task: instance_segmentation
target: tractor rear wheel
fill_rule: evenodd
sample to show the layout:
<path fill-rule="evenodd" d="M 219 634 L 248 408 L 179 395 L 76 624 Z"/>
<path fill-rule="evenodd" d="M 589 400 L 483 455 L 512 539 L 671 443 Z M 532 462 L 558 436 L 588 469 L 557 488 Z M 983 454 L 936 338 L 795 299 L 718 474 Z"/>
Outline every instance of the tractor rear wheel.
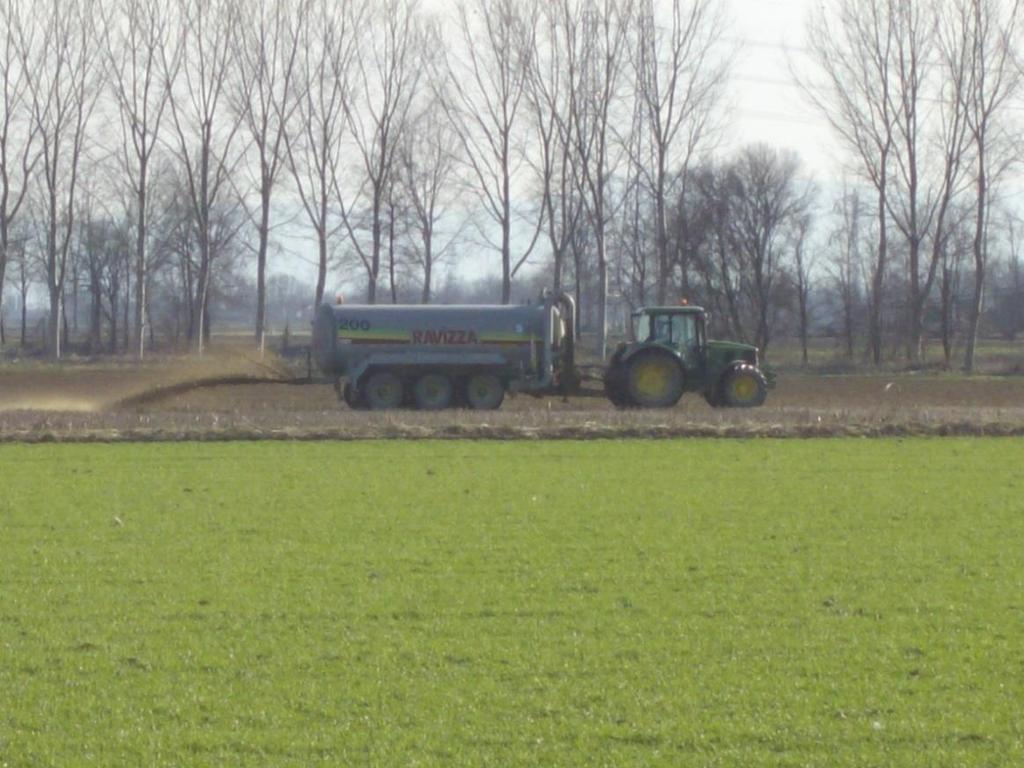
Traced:
<path fill-rule="evenodd" d="M 401 378 L 396 374 L 387 370 L 374 372 L 368 377 L 364 386 L 360 388 L 369 407 L 374 410 L 384 410 L 397 408 L 402 405 L 404 398 L 404 388 Z"/>
<path fill-rule="evenodd" d="M 453 386 L 450 378 L 442 373 L 426 373 L 418 378 L 413 387 L 413 397 L 417 408 L 421 410 L 444 410 L 451 405 L 453 394 Z"/>
<path fill-rule="evenodd" d="M 677 361 L 667 354 L 658 352 L 648 352 L 639 354 L 629 361 L 626 379 L 626 389 L 631 404 L 644 408 L 668 408 L 674 406 L 682 396 L 684 387 L 683 372 Z"/>
<path fill-rule="evenodd" d="M 625 373 L 621 364 L 613 361 L 609 366 L 604 375 L 603 382 L 605 395 L 612 404 L 617 407 L 623 407 L 629 405 L 629 398 L 625 388 Z"/>
<path fill-rule="evenodd" d="M 722 400 L 727 407 L 742 408 L 760 407 L 765 401 L 767 394 L 767 382 L 760 370 L 752 365 L 746 364 L 734 367 L 727 372 L 722 382 L 721 389 Z"/>
<path fill-rule="evenodd" d="M 503 401 L 505 392 L 504 385 L 498 377 L 492 374 L 484 373 L 479 373 L 470 376 L 466 383 L 465 390 L 466 403 L 474 410 L 493 410 L 499 408 Z"/>

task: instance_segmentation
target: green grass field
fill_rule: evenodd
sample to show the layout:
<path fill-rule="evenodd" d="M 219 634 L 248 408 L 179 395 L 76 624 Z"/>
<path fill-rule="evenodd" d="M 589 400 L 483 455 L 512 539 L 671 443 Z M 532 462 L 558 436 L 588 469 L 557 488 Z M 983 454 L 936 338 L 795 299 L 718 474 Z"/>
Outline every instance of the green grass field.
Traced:
<path fill-rule="evenodd" d="M 0 766 L 656 766 L 1008 766 L 1024 764 L 1024 440 L 887 441 L 190 444 L 0 447 Z"/>

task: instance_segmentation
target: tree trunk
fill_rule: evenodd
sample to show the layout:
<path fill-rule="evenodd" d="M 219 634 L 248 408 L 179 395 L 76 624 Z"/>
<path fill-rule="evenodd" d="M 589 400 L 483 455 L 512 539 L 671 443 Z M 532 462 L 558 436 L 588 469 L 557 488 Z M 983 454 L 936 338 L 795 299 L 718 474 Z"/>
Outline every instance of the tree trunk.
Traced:
<path fill-rule="evenodd" d="M 25 350 L 27 339 L 27 284 L 23 283 L 21 287 L 20 300 L 20 317 L 21 323 L 19 345 L 22 350 Z"/>
<path fill-rule="evenodd" d="M 398 303 L 395 262 L 395 232 L 394 209 L 394 205 L 389 205 L 388 242 L 389 277 L 391 301 L 393 305 Z"/>
<path fill-rule="evenodd" d="M 942 268 L 941 299 L 941 331 L 944 361 L 944 365 L 947 370 L 951 367 L 952 360 L 952 273 L 948 264 L 944 262 Z"/>
<path fill-rule="evenodd" d="M 916 237 L 912 237 L 909 246 L 910 293 L 909 300 L 909 306 L 910 314 L 908 326 L 908 334 L 906 354 L 909 361 L 921 361 L 923 349 L 923 321 L 922 317 L 924 301 L 919 273 L 920 251 L 920 243 Z"/>
<path fill-rule="evenodd" d="M 145 249 L 147 229 L 146 208 L 147 165 L 144 159 L 140 166 L 140 172 L 136 203 L 138 211 L 135 250 L 135 279 L 134 338 L 136 345 L 135 351 L 137 359 L 141 361 L 144 357 L 145 349 L 145 307 L 147 299 L 146 292 L 146 256 Z"/>
<path fill-rule="evenodd" d="M 503 204 L 503 218 L 501 223 L 502 231 L 502 248 L 501 252 L 502 262 L 502 288 L 501 303 L 507 305 L 511 300 L 511 256 L 510 233 L 510 217 L 511 213 L 509 200 L 506 194 Z M 509 187 L 507 175 L 504 188 L 507 192 Z"/>
<path fill-rule="evenodd" d="M 6 333 L 4 319 L 4 310 L 3 303 L 5 279 L 7 263 L 7 256 L 8 248 L 5 236 L 0 235 L 0 346 L 6 345 Z"/>
<path fill-rule="evenodd" d="M 377 285 L 379 274 L 382 243 L 381 206 L 381 191 L 378 184 L 374 190 L 372 214 L 372 244 L 371 261 L 368 272 L 367 303 L 372 305 L 376 303 Z"/>
<path fill-rule="evenodd" d="M 328 250 L 326 230 L 326 226 L 318 226 L 317 231 L 318 255 L 318 265 L 317 280 L 315 298 L 315 307 L 319 307 L 323 303 L 326 281 Z"/>
<path fill-rule="evenodd" d="M 977 199 L 974 236 L 972 246 L 975 267 L 974 286 L 967 338 L 964 368 L 967 373 L 974 373 L 976 352 L 981 316 L 983 309 L 986 266 L 985 239 L 985 229 L 987 210 L 987 183 L 984 147 L 983 142 L 979 142 L 977 192 Z"/>
<path fill-rule="evenodd" d="M 118 292 L 118 288 L 115 284 L 112 288 L 110 300 L 110 308 L 109 351 L 111 355 L 115 355 L 117 351 L 118 331 L 118 314 L 119 310 L 117 298 Z"/>
<path fill-rule="evenodd" d="M 196 297 L 193 307 L 192 331 L 195 335 L 194 339 L 199 356 L 203 356 L 206 337 L 206 316 L 210 263 L 209 265 L 210 253 L 207 227 L 201 224 L 199 233 L 200 249 L 200 266 L 196 282 Z"/>
<path fill-rule="evenodd" d="M 595 231 L 598 263 L 598 309 L 599 355 L 603 362 L 607 356 L 607 337 L 608 271 L 603 226 L 598 226 Z"/>
<path fill-rule="evenodd" d="M 809 362 L 808 345 L 808 300 L 807 289 L 802 280 L 799 289 L 799 330 L 801 346 L 802 360 L 802 366 L 807 367 Z"/>
<path fill-rule="evenodd" d="M 429 304 L 431 300 L 433 258 L 432 249 L 432 232 L 428 229 L 423 233 L 424 257 L 424 281 L 422 291 L 421 300 L 423 304 Z"/>
<path fill-rule="evenodd" d="M 269 182 L 265 179 L 261 191 L 261 214 L 258 237 L 257 268 L 257 301 L 255 327 L 255 343 L 260 344 L 265 329 L 266 301 L 266 267 L 269 242 L 270 192 Z"/>
<path fill-rule="evenodd" d="M 874 272 L 872 278 L 872 292 L 869 319 L 869 349 L 872 362 L 877 366 L 881 364 L 882 358 L 882 296 L 884 276 L 887 258 L 886 176 L 883 170 L 879 190 L 878 214 L 879 222 L 878 250 Z"/>
<path fill-rule="evenodd" d="M 665 207 L 665 156 L 664 147 L 658 146 L 658 161 L 655 197 L 656 248 L 658 263 L 658 276 L 657 299 L 659 305 L 664 306 L 667 300 L 670 271 L 668 255 L 668 240 Z"/>
<path fill-rule="evenodd" d="M 51 283 L 49 291 L 49 313 L 48 336 L 48 345 L 51 356 L 54 360 L 59 360 L 62 352 L 61 347 L 61 324 L 62 319 L 60 310 L 61 306 L 61 298 L 59 288 L 55 285 Z"/>

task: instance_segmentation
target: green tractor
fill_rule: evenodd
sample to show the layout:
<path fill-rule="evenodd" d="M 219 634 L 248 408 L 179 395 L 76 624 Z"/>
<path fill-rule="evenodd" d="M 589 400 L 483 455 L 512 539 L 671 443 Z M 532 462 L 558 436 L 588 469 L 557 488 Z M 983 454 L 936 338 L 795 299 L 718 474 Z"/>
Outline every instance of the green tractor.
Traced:
<path fill-rule="evenodd" d="M 707 316 L 703 308 L 692 306 L 645 308 L 634 314 L 635 341 L 619 345 L 610 359 L 604 377 L 605 393 L 614 405 L 625 407 L 662 408 L 674 406 L 685 392 L 700 392 L 712 407 L 756 407 L 764 404 L 769 386 L 769 379 L 759 365 L 757 348 L 746 344 L 724 341 L 708 341 L 706 334 Z"/>

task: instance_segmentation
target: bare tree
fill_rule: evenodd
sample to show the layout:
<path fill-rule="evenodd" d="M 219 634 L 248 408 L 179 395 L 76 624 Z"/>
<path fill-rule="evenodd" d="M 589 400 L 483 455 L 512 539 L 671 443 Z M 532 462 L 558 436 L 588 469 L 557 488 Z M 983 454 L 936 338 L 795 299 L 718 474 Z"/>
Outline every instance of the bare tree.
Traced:
<path fill-rule="evenodd" d="M 892 112 L 894 119 L 894 140 L 892 145 L 893 171 L 888 178 L 892 189 L 886 198 L 890 217 L 907 243 L 907 358 L 916 360 L 921 354 L 923 308 L 934 273 L 933 263 L 923 287 L 920 268 L 922 248 L 933 218 L 935 199 L 924 177 L 926 166 L 926 117 L 924 107 L 930 59 L 935 57 L 936 15 L 928 4 L 909 0 L 886 0 L 882 12 L 891 34 L 890 60 Z"/>
<path fill-rule="evenodd" d="M 69 250 L 74 232 L 75 198 L 87 140 L 87 127 L 97 101 L 97 60 L 94 32 L 97 9 L 92 0 L 47 0 L 36 4 L 27 16 L 19 19 L 16 33 L 20 64 L 25 69 L 33 126 L 40 143 L 44 233 L 43 266 L 49 297 L 48 352 L 56 359 L 62 355 L 63 299 Z"/>
<path fill-rule="evenodd" d="M 856 328 L 858 324 L 858 306 L 860 302 L 860 276 L 862 269 L 861 240 L 863 212 L 858 189 L 849 189 L 845 186 L 835 205 L 834 211 L 840 220 L 830 237 L 831 252 L 830 261 L 830 274 L 837 294 L 845 355 L 848 360 L 852 360 L 855 354 Z"/>
<path fill-rule="evenodd" d="M 170 31 L 170 18 L 164 6 L 154 0 L 120 0 L 113 15 L 105 25 L 103 45 L 107 57 L 105 74 L 118 108 L 122 138 L 118 154 L 130 194 L 128 209 L 134 220 L 134 320 L 132 336 L 137 358 L 142 360 L 145 350 L 145 318 L 149 229 L 152 203 L 150 167 L 158 143 L 169 92 L 162 68 L 161 49 Z"/>
<path fill-rule="evenodd" d="M 4 287 L 10 249 L 15 246 L 12 239 L 16 218 L 25 200 L 30 178 L 38 155 L 34 144 L 35 124 L 31 117 L 26 98 L 28 79 L 25 63 L 20 54 L 17 35 L 24 23 L 21 17 L 25 6 L 20 3 L 4 3 L 0 10 L 0 87 L 0 178 L 0 344 L 4 342 L 2 324 Z"/>
<path fill-rule="evenodd" d="M 962 93 L 974 162 L 974 187 L 975 225 L 971 250 L 974 263 L 974 283 L 964 364 L 967 373 L 974 370 L 979 329 L 984 303 L 988 256 L 987 242 L 990 207 L 993 191 L 1010 164 L 1011 135 L 1006 124 L 1006 108 L 1021 86 L 1021 73 L 1015 60 L 1021 16 L 1021 0 L 955 0 L 955 12 L 964 30 L 968 62 L 967 86 Z"/>
<path fill-rule="evenodd" d="M 234 41 L 240 23 L 233 0 L 177 0 L 179 34 L 162 48 L 162 63 L 170 91 L 170 112 L 175 135 L 175 154 L 185 177 L 188 202 L 194 222 L 199 260 L 195 286 L 196 295 L 190 326 L 191 338 L 202 355 L 208 327 L 207 311 L 213 262 L 216 255 L 213 229 L 218 210 L 226 204 L 232 177 L 239 155 L 235 141 L 241 121 L 226 106 L 226 91 L 233 61 Z"/>
<path fill-rule="evenodd" d="M 883 285 L 889 259 L 889 189 L 897 121 L 892 54 L 897 35 L 891 10 L 893 0 L 833 0 L 818 9 L 808 20 L 807 37 L 812 57 L 824 79 L 821 86 L 798 77 L 806 92 L 821 111 L 856 160 L 859 174 L 873 185 L 877 198 L 877 242 L 871 268 L 869 298 L 868 347 L 871 358 L 876 365 L 882 361 L 882 325 Z"/>
<path fill-rule="evenodd" d="M 385 0 L 372 12 L 368 35 L 363 40 L 364 48 L 356 58 L 358 89 L 345 104 L 346 123 L 356 148 L 361 179 L 357 189 L 350 193 L 336 176 L 333 180 L 335 194 L 350 244 L 364 270 L 367 281 L 367 302 L 375 303 L 380 271 L 387 204 L 395 182 L 396 159 L 423 72 L 421 58 L 425 39 L 422 25 L 418 16 L 418 0 Z M 369 231 L 369 243 L 365 243 L 357 231 L 357 215 L 366 220 Z"/>
<path fill-rule="evenodd" d="M 810 215 L 797 213 L 792 232 L 793 274 L 797 297 L 798 332 L 800 340 L 802 365 L 806 367 L 809 362 L 809 351 L 810 299 L 814 281 L 816 259 L 813 253 L 808 252 L 808 237 L 811 224 Z"/>
<path fill-rule="evenodd" d="M 972 235 L 971 228 L 972 211 L 968 205 L 962 204 L 953 209 L 944 241 L 940 261 L 939 293 L 940 333 L 945 369 L 951 369 L 954 350 L 954 343 L 959 323 L 959 298 L 963 281 L 963 265 L 967 258 L 971 248 Z"/>
<path fill-rule="evenodd" d="M 10 257 L 13 264 L 16 268 L 16 284 L 19 301 L 20 321 L 19 346 L 23 351 L 27 344 L 27 301 L 29 290 L 34 279 L 33 270 L 33 262 L 26 249 L 27 238 L 13 238 L 11 245 Z"/>
<path fill-rule="evenodd" d="M 410 247 L 412 258 L 422 273 L 421 303 L 428 304 L 431 300 L 435 269 L 451 252 L 461 227 L 455 227 L 455 234 L 447 235 L 439 242 L 438 235 L 444 221 L 456 215 L 453 206 L 459 198 L 453 193 L 458 153 L 458 138 L 439 112 L 439 107 L 435 104 L 422 111 L 416 118 L 404 138 L 399 159 L 399 179 L 403 196 L 407 202 L 412 230 L 415 235 Z"/>
<path fill-rule="evenodd" d="M 1004 214 L 1003 223 L 1005 237 L 1006 255 L 1002 282 L 996 304 L 996 320 L 1005 338 L 1011 341 L 1016 340 L 1019 334 L 1024 332 L 1024 258 L 1022 236 L 1023 223 L 1018 215 Z"/>
<path fill-rule="evenodd" d="M 573 122 L 570 116 L 569 86 L 574 79 L 560 42 L 563 35 L 561 28 L 563 20 L 556 5 L 538 1 L 529 12 L 537 17 L 537 33 L 532 37 L 534 48 L 529 55 L 530 68 L 526 91 L 535 124 L 538 151 L 527 155 L 539 158 L 531 163 L 541 187 L 542 213 L 551 254 L 553 271 L 552 284 L 556 292 L 562 291 L 567 251 L 581 217 L 581 200 L 578 194 L 578 179 L 575 166 L 575 143 L 572 138 Z"/>
<path fill-rule="evenodd" d="M 652 199 L 654 215 L 654 239 L 657 269 L 657 302 L 663 305 L 667 298 L 671 270 L 666 208 L 669 197 L 676 193 L 674 186 L 685 187 L 692 159 L 700 148 L 715 139 L 715 119 L 729 71 L 729 59 L 722 47 L 726 21 L 719 0 L 642 0 L 636 26 L 637 36 L 633 55 L 638 97 L 646 114 L 645 127 L 649 135 L 651 161 L 633 158 L 643 175 Z M 661 20 L 670 20 L 666 26 Z"/>
<path fill-rule="evenodd" d="M 280 171 L 286 160 L 285 139 L 298 99 L 295 83 L 300 44 L 300 19 L 306 15 L 308 2 L 288 0 L 240 0 L 240 29 L 234 40 L 237 65 L 232 96 L 232 104 L 252 142 L 257 162 L 259 209 L 256 215 L 257 239 L 257 267 L 255 337 L 258 343 L 264 333 L 266 306 L 266 268 L 271 229 L 272 196 Z"/>
<path fill-rule="evenodd" d="M 295 130 L 284 132 L 288 161 L 302 206 L 315 233 L 317 256 L 317 276 L 314 301 L 315 307 L 322 303 L 325 290 L 331 237 L 338 225 L 333 224 L 332 201 L 345 155 L 343 140 L 346 124 L 346 104 L 350 96 L 350 71 L 357 48 L 356 30 L 361 25 L 365 7 L 359 0 L 313 0 L 300 28 L 301 41 L 295 87 L 297 92 Z"/>
<path fill-rule="evenodd" d="M 608 260 L 606 230 L 614 214 L 611 183 L 619 159 L 614 131 L 623 72 L 627 64 L 627 43 L 633 12 L 633 0 L 561 0 L 566 18 L 565 27 L 568 33 L 564 42 L 577 77 L 572 87 L 573 101 L 571 113 L 575 124 L 574 135 L 588 222 L 593 235 L 597 265 L 599 354 L 603 360 L 607 351 Z"/>
<path fill-rule="evenodd" d="M 511 0 L 474 0 L 457 4 L 457 16 L 464 62 L 452 54 L 445 57 L 448 92 L 442 101 L 461 143 L 473 190 L 481 202 L 485 216 L 501 232 L 497 242 L 487 239 L 501 255 L 501 303 L 510 302 L 512 280 L 530 257 L 541 232 L 542 214 L 528 227 L 532 231 L 521 252 L 512 258 L 514 228 L 527 217 L 515 204 L 520 173 L 525 164 L 524 145 L 526 134 L 526 97 L 536 32 L 536 6 Z"/>
<path fill-rule="evenodd" d="M 767 349 L 772 338 L 774 314 L 778 307 L 775 294 L 780 278 L 786 241 L 801 240 L 806 236 L 811 188 L 798 180 L 799 161 L 795 154 L 777 152 L 764 145 L 754 145 L 742 149 L 732 168 L 730 223 L 731 246 L 739 261 L 754 320 L 754 342 L 763 350 Z"/>

